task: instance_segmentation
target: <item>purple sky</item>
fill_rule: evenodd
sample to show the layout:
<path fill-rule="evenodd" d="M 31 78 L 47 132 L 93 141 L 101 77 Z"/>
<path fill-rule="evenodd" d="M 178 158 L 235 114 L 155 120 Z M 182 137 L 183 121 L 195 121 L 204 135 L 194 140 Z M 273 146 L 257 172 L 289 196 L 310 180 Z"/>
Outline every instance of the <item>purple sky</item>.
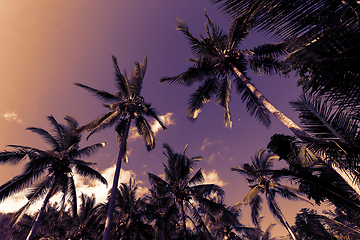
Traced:
<path fill-rule="evenodd" d="M 200 32 L 205 33 L 204 22 L 204 7 L 215 23 L 227 31 L 229 23 L 216 8 L 206 1 L 198 0 L 184 0 L 180 1 L 166 0 L 117 0 L 95 1 L 91 0 L 63 1 L 0 1 L 0 28 L 2 32 L 0 39 L 0 87 L 2 91 L 0 98 L 0 146 L 3 151 L 8 144 L 18 144 L 46 149 L 47 147 L 37 135 L 24 129 L 33 126 L 49 130 L 49 125 L 45 117 L 52 114 L 61 124 L 66 114 L 74 116 L 82 126 L 107 111 L 101 101 L 83 89 L 73 86 L 73 82 L 79 82 L 92 87 L 114 93 L 114 72 L 112 67 L 111 54 L 116 55 L 121 70 L 133 71 L 133 61 L 140 61 L 148 54 L 148 66 L 143 85 L 142 95 L 160 114 L 170 117 L 167 131 L 159 131 L 156 136 L 157 146 L 153 151 L 147 152 L 144 142 L 138 138 L 129 141 L 130 154 L 129 163 L 123 166 L 122 178 L 125 183 L 130 175 L 136 178 L 143 191 L 149 186 L 146 171 L 158 175 L 163 173 L 163 162 L 167 161 L 163 154 L 162 143 L 167 142 L 176 150 L 180 152 L 189 141 L 187 153 L 188 156 L 202 155 L 205 159 L 196 165 L 205 171 L 207 181 L 223 184 L 226 195 L 226 204 L 232 205 L 243 198 L 249 189 L 244 178 L 237 173 L 229 171 L 231 167 L 247 162 L 260 148 L 265 147 L 274 133 L 292 134 L 289 130 L 272 116 L 273 125 L 268 130 L 255 119 L 249 116 L 239 96 L 233 93 L 230 105 L 233 123 L 233 129 L 225 129 L 223 122 L 223 109 L 212 102 L 207 104 L 195 122 L 189 122 L 186 117 L 186 110 L 189 94 L 195 89 L 165 83 L 158 84 L 160 77 L 177 75 L 185 70 L 192 64 L 186 59 L 192 56 L 184 36 L 176 30 L 174 22 L 178 18 L 187 21 L 191 32 L 198 38 Z M 298 114 L 292 111 L 288 102 L 297 98 L 300 92 L 296 85 L 296 78 L 287 78 L 250 75 L 253 82 L 264 95 L 277 107 L 296 122 Z M 107 147 L 101 150 L 89 160 L 97 163 L 97 168 L 110 176 L 117 154 L 116 136 L 113 128 L 92 136 L 86 143 L 84 135 L 82 147 L 97 142 L 108 142 Z M 283 210 L 291 223 L 301 207 L 312 207 L 307 203 L 295 204 L 291 202 L 281 201 Z M 21 172 L 21 166 L 0 166 L 0 185 Z M 243 44 L 242 48 L 250 48 L 273 40 L 258 34 L 252 34 Z M 265 220 L 262 227 L 275 220 L 264 210 Z M 248 211 L 243 208 L 243 222 L 249 224 Z M 280 226 L 273 231 L 274 234 L 287 234 Z M 0 204 L 0 211 L 9 211 L 10 205 Z M 23 198 L 18 194 L 17 199 Z"/>

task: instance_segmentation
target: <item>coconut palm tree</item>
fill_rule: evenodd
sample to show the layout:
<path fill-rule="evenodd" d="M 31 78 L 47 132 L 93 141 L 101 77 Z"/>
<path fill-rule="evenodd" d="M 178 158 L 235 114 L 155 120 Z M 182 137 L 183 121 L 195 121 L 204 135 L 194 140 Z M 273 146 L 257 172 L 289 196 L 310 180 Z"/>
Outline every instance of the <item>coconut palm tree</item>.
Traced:
<path fill-rule="evenodd" d="M 181 216 L 183 237 L 184 239 L 188 239 L 188 234 L 186 224 L 187 218 L 188 218 L 206 233 L 209 240 L 212 238 L 210 233 L 196 208 L 195 203 L 210 209 L 214 212 L 218 211 L 219 212 L 223 209 L 222 205 L 210 198 L 210 194 L 214 194 L 221 200 L 224 195 L 224 191 L 218 186 L 214 184 L 201 184 L 204 180 L 204 179 L 201 169 L 191 176 L 194 167 L 197 161 L 201 160 L 203 158 L 198 156 L 189 158 L 185 154 L 188 144 L 185 147 L 182 153 L 176 153 L 168 144 L 164 143 L 163 147 L 167 150 L 164 153 L 168 161 L 167 165 L 164 164 L 164 179 L 148 172 L 149 179 L 152 186 L 152 190 L 156 192 L 158 197 L 162 202 L 167 204 L 162 206 L 163 208 L 163 215 L 167 215 L 168 212 L 177 213 L 179 212 Z M 187 215 L 187 210 L 193 214 L 193 218 Z M 174 209 L 178 209 L 178 211 L 174 211 Z"/>
<path fill-rule="evenodd" d="M 115 85 L 118 91 L 114 94 L 92 88 L 76 82 L 75 85 L 83 88 L 93 93 L 93 94 L 106 102 L 111 103 L 111 105 L 103 104 L 110 110 L 98 118 L 79 128 L 77 131 L 85 131 L 90 132 L 88 137 L 94 133 L 114 125 L 118 136 L 119 150 L 109 204 L 107 217 L 103 239 L 110 240 L 110 234 L 113 212 L 120 173 L 122 161 L 127 161 L 127 140 L 131 123 L 134 119 L 139 135 L 143 138 L 148 151 L 152 150 L 155 146 L 155 141 L 154 134 L 145 116 L 154 118 L 161 126 L 165 130 L 166 128 L 154 108 L 152 108 L 150 103 L 147 103 L 141 95 L 142 83 L 145 75 L 147 64 L 147 57 L 146 55 L 141 65 L 135 61 L 135 67 L 130 80 L 128 77 L 125 70 L 124 75 L 120 72 L 116 57 L 112 55 L 115 71 Z"/>
<path fill-rule="evenodd" d="M 253 222 L 256 227 L 259 226 L 259 213 L 261 209 L 262 198 L 260 194 L 264 194 L 271 212 L 277 220 L 278 219 L 287 230 L 294 240 L 296 239 L 294 234 L 292 231 L 275 198 L 277 194 L 289 200 L 305 200 L 299 196 L 299 190 L 294 187 L 284 185 L 280 183 L 280 178 L 275 175 L 271 174 L 271 169 L 274 161 L 280 157 L 272 153 L 266 152 L 266 149 L 262 149 L 256 153 L 252 159 L 251 164 L 246 163 L 241 166 L 237 166 L 230 169 L 245 176 L 251 190 L 249 192 L 244 198 L 243 203 L 251 205 L 251 214 Z"/>
<path fill-rule="evenodd" d="M 299 83 L 305 91 L 309 91 L 318 95 L 325 95 L 344 104 L 358 104 L 360 95 L 360 83 L 358 66 L 359 62 L 360 45 L 358 44 L 360 40 L 359 15 L 360 6 L 357 0 L 338 1 L 312 0 L 302 1 L 280 0 L 272 1 L 266 0 L 246 1 L 224 0 L 210 0 L 219 4 L 218 7 L 234 19 L 240 16 L 253 20 L 255 28 L 282 39 L 288 39 L 289 53 L 286 60 L 297 73 L 300 78 Z"/>
<path fill-rule="evenodd" d="M 69 203 L 72 210 L 72 214 L 75 218 L 77 214 L 77 202 L 73 172 L 89 178 L 98 180 L 107 185 L 106 179 L 98 172 L 90 166 L 94 164 L 80 159 L 83 157 L 88 157 L 106 144 L 104 143 L 98 143 L 84 148 L 80 148 L 81 135 L 73 133 L 78 126 L 76 119 L 70 116 L 65 116 L 66 125 L 59 124 L 52 115 L 48 119 L 53 128 L 52 134 L 42 128 L 30 127 L 26 129 L 40 135 L 51 148 L 48 150 L 41 150 L 36 148 L 18 145 L 8 145 L 15 150 L 0 152 L 0 164 L 18 164 L 29 158 L 22 173 L 4 184 L 0 188 L 0 201 L 2 201 L 10 196 L 31 186 L 29 191 L 26 196 L 29 201 L 15 215 L 15 224 L 29 208 L 34 203 L 45 196 L 42 206 L 30 231 L 27 237 L 28 240 L 32 239 L 40 222 L 43 213 L 51 197 L 59 192 L 62 193 L 61 204 L 61 210 L 64 211 L 67 202 Z"/>
<path fill-rule="evenodd" d="M 204 103 L 208 102 L 211 98 L 215 98 L 217 103 L 224 108 L 225 112 L 224 118 L 225 126 L 231 127 L 231 117 L 229 107 L 231 84 L 231 77 L 233 76 L 237 92 L 242 95 L 242 100 L 247 103 L 247 108 L 251 115 L 255 114 L 259 121 L 268 127 L 270 124 L 270 119 L 269 112 L 273 114 L 295 134 L 299 136 L 310 137 L 302 129 L 271 104 L 250 81 L 245 72 L 248 66 L 256 73 L 261 74 L 273 74 L 282 72 L 282 64 L 276 58 L 280 55 L 285 53 L 284 43 L 274 44 L 265 44 L 257 47 L 251 50 L 246 49 L 242 50 L 238 49 L 239 44 L 248 36 L 252 27 L 252 21 L 245 18 L 239 18 L 233 21 L 227 34 L 223 33 L 209 18 L 205 11 L 207 21 L 206 28 L 207 37 L 198 39 L 193 36 L 185 22 L 179 20 L 177 23 L 177 29 L 185 34 L 193 54 L 198 58 L 190 60 L 196 63 L 186 71 L 176 76 L 162 78 L 160 82 L 169 82 L 189 86 L 196 82 L 200 82 L 200 86 L 190 97 L 188 111 L 188 118 L 195 119 L 203 107 Z"/>

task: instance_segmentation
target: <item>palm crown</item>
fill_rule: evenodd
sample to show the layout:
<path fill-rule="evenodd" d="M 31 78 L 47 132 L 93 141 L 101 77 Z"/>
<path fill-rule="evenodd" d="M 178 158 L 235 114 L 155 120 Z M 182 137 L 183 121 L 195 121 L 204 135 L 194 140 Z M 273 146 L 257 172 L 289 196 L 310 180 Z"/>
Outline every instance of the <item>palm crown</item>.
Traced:
<path fill-rule="evenodd" d="M 154 134 L 149 123 L 144 116 L 148 116 L 154 118 L 165 130 L 166 128 L 162 121 L 151 104 L 145 102 L 143 97 L 140 95 L 143 81 L 145 75 L 147 64 L 147 58 L 146 54 L 141 66 L 138 62 L 135 62 L 135 67 L 130 80 L 128 77 L 126 71 L 124 71 L 124 76 L 120 71 L 116 57 L 112 56 L 115 70 L 115 81 L 116 87 L 119 91 L 116 94 L 112 94 L 105 91 L 95 89 L 79 83 L 74 84 L 91 92 L 96 96 L 112 104 L 105 104 L 103 105 L 111 110 L 91 122 L 77 129 L 78 132 L 85 131 L 90 131 L 89 136 L 98 131 L 116 124 L 115 129 L 118 136 L 119 150 L 112 188 L 111 196 L 109 202 L 108 214 L 105 227 L 103 239 L 110 239 L 110 232 L 112 217 L 115 201 L 116 191 L 120 174 L 121 164 L 122 160 L 127 161 L 127 142 L 131 121 L 134 120 L 139 134 L 144 140 L 148 151 L 152 150 L 155 146 L 155 141 Z"/>
<path fill-rule="evenodd" d="M 177 25 L 177 30 L 182 31 L 188 40 L 191 50 L 197 59 L 190 59 L 195 64 L 185 72 L 176 76 L 161 78 L 160 83 L 165 81 L 189 86 L 196 82 L 201 82 L 200 86 L 190 97 L 188 111 L 188 117 L 194 120 L 202 109 L 204 104 L 212 98 L 216 99 L 217 104 L 225 109 L 224 121 L 226 126 L 231 128 L 231 119 L 229 106 L 231 87 L 230 77 L 233 75 L 237 93 L 242 94 L 242 100 L 247 103 L 247 108 L 251 115 L 255 115 L 264 125 L 269 126 L 270 122 L 269 112 L 263 104 L 253 92 L 249 89 L 241 78 L 245 77 L 248 82 L 250 79 L 244 75 L 248 67 L 254 72 L 260 74 L 272 74 L 281 72 L 281 63 L 275 58 L 284 52 L 284 46 L 282 43 L 276 44 L 265 44 L 257 47 L 251 50 L 238 50 L 240 44 L 248 35 L 252 27 L 252 23 L 244 18 L 237 18 L 231 25 L 227 34 L 220 30 L 220 28 L 213 23 L 205 12 L 207 20 L 206 29 L 206 38 L 200 35 L 200 39 L 195 38 L 189 30 L 185 22 L 178 20 Z M 234 71 L 235 67 L 239 72 Z"/>
<path fill-rule="evenodd" d="M 21 208 L 15 216 L 17 222 L 30 206 L 46 194 L 47 196 L 44 201 L 44 207 L 49 199 L 57 192 L 62 192 L 61 206 L 63 210 L 65 207 L 66 200 L 70 203 L 74 217 L 76 217 L 77 211 L 77 204 L 74 179 L 73 178 L 73 169 L 77 174 L 101 181 L 102 183 L 107 184 L 106 179 L 98 172 L 90 167 L 93 163 L 81 160 L 82 157 L 89 156 L 97 150 L 105 145 L 105 143 L 98 143 L 84 148 L 80 148 L 81 135 L 73 133 L 78 126 L 78 122 L 72 116 L 65 116 L 66 125 L 59 124 L 52 115 L 48 117 L 53 129 L 52 134 L 42 128 L 30 127 L 27 129 L 40 135 L 50 146 L 50 150 L 41 150 L 36 148 L 18 145 L 8 145 L 15 149 L 12 151 L 4 151 L 0 153 L 0 164 L 17 164 L 28 158 L 29 160 L 26 164 L 22 173 L 1 186 L 0 187 L 0 202 L 8 197 L 31 186 L 32 186 L 26 196 L 29 202 Z M 33 185 L 34 181 L 38 183 Z"/>
<path fill-rule="evenodd" d="M 201 206 L 209 208 L 215 212 L 222 210 L 222 205 L 217 203 L 210 198 L 211 194 L 214 194 L 221 199 L 224 197 L 224 192 L 220 187 L 214 184 L 200 184 L 204 182 L 204 178 L 201 169 L 192 175 L 193 169 L 197 161 L 201 160 L 203 158 L 198 156 L 189 158 L 185 154 L 188 145 L 185 146 L 183 153 L 175 153 L 173 149 L 166 143 L 163 145 L 166 150 L 164 153 L 168 161 L 167 165 L 164 164 L 164 179 L 148 172 L 149 179 L 152 186 L 152 190 L 155 191 L 159 201 L 163 203 L 161 212 L 163 216 L 169 215 L 171 212 L 176 213 L 179 211 L 174 211 L 176 208 L 180 210 L 182 221 L 184 238 L 187 238 L 186 225 L 186 217 L 185 208 L 191 210 L 194 217 L 199 223 L 200 228 L 204 231 L 209 233 L 197 210 L 194 206 L 194 202 L 198 202 Z"/>
<path fill-rule="evenodd" d="M 133 119 L 135 120 L 135 124 L 140 135 L 144 139 L 147 149 L 150 150 L 155 147 L 155 141 L 154 134 L 148 122 L 144 116 L 148 116 L 154 118 L 162 127 L 163 129 L 167 129 L 159 117 L 155 109 L 151 107 L 150 103 L 145 102 L 144 98 L 140 95 L 141 93 L 142 83 L 145 75 L 147 64 L 147 57 L 146 55 L 141 65 L 137 62 L 135 62 L 135 67 L 130 79 L 128 77 L 126 71 L 124 71 L 124 76 L 120 71 L 116 57 L 112 55 L 115 71 L 115 86 L 118 92 L 114 94 L 109 93 L 105 91 L 92 88 L 76 82 L 75 85 L 83 88 L 91 92 L 96 96 L 110 104 L 103 104 L 110 110 L 98 118 L 83 126 L 77 129 L 77 131 L 89 131 L 90 133 L 88 137 L 94 133 L 99 131 L 107 127 L 110 127 L 116 124 L 115 129 L 118 134 L 119 143 L 123 140 L 127 125 Z"/>
<path fill-rule="evenodd" d="M 271 169 L 273 165 L 273 161 L 279 158 L 278 156 L 272 153 L 267 153 L 266 149 L 262 149 L 253 156 L 251 164 L 246 163 L 241 166 L 231 168 L 232 171 L 236 171 L 243 175 L 245 175 L 251 189 L 249 193 L 244 197 L 243 203 L 251 205 L 251 214 L 254 225 L 259 227 L 259 213 L 261 209 L 262 198 L 261 193 L 265 194 L 269 208 L 274 216 L 280 221 L 293 237 L 295 239 L 294 235 L 291 230 L 289 225 L 281 211 L 277 202 L 274 196 L 279 195 L 287 199 L 294 200 L 304 199 L 299 196 L 299 190 L 296 188 L 284 185 L 280 183 L 280 177 L 272 173 Z"/>

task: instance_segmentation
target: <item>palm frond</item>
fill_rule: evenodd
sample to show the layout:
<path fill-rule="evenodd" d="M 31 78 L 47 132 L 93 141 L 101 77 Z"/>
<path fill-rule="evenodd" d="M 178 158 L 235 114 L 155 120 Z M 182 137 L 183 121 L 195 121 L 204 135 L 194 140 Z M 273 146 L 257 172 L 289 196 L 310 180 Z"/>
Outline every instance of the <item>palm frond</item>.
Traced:
<path fill-rule="evenodd" d="M 214 71 L 214 66 L 209 63 L 206 59 L 202 59 L 194 63 L 196 64 L 190 67 L 184 72 L 178 75 L 171 77 L 165 77 L 160 80 L 160 83 L 165 82 L 173 83 L 187 86 L 191 86 L 196 82 L 202 82 L 206 77 L 211 75 Z"/>
<path fill-rule="evenodd" d="M 159 116 L 155 109 L 150 107 L 145 108 L 147 109 L 143 109 L 142 113 L 145 115 L 153 118 L 159 123 L 163 130 L 166 130 L 167 129 L 164 123 L 160 117 Z"/>
<path fill-rule="evenodd" d="M 74 167 L 76 173 L 84 177 L 91 178 L 89 179 L 97 180 L 106 185 L 107 185 L 107 181 L 99 172 L 88 166 L 83 164 L 76 164 Z"/>
<path fill-rule="evenodd" d="M 189 185 L 195 185 L 203 182 L 204 180 L 203 173 L 202 175 L 202 171 L 200 168 L 193 176 L 189 181 Z"/>
<path fill-rule="evenodd" d="M 229 29 L 228 36 L 228 44 L 227 48 L 228 50 L 237 48 L 240 42 L 242 42 L 248 35 L 249 34 L 252 27 L 251 21 L 242 17 L 239 17 L 232 21 L 232 22 Z"/>
<path fill-rule="evenodd" d="M 209 77 L 201 84 L 195 92 L 190 95 L 190 98 L 188 102 L 188 106 L 187 110 L 188 112 L 187 116 L 191 119 L 196 119 L 198 115 L 201 111 L 203 107 L 204 104 L 209 101 L 215 95 L 218 88 L 218 82 L 215 78 Z"/>
<path fill-rule="evenodd" d="M 119 118 L 121 113 L 120 112 L 115 110 L 116 111 L 110 111 L 109 113 L 105 114 L 99 118 L 93 121 L 88 124 L 89 125 L 88 129 L 93 126 L 93 128 L 87 137 L 87 139 L 93 134 L 104 129 L 112 126 L 116 123 Z"/>
<path fill-rule="evenodd" d="M 36 180 L 43 174 L 43 170 L 41 169 L 42 170 L 30 171 L 26 172 L 20 175 L 14 177 L 10 180 L 1 186 L 0 187 L 0 202 L 4 200 L 12 195 L 21 191 L 27 188 Z"/>
<path fill-rule="evenodd" d="M 139 134 L 143 139 L 146 145 L 148 151 L 152 150 L 155 146 L 155 142 L 154 133 L 151 128 L 151 127 L 146 119 L 141 115 L 135 119 L 135 124 L 137 128 L 137 130 Z"/>
<path fill-rule="evenodd" d="M 95 153 L 101 148 L 106 146 L 106 143 L 102 142 L 104 143 L 97 143 L 83 148 L 76 151 L 76 155 L 73 157 L 80 157 L 84 156 L 89 157 Z"/>
<path fill-rule="evenodd" d="M 223 189 L 217 185 L 213 184 L 204 184 L 200 185 L 196 185 L 191 187 L 191 190 L 194 197 L 208 197 L 213 193 L 215 193 L 221 200 L 225 195 L 225 193 Z"/>
<path fill-rule="evenodd" d="M 237 92 L 242 95 L 241 96 L 243 102 L 246 102 L 246 107 L 251 116 L 255 115 L 255 116 L 259 121 L 261 123 L 267 127 L 267 128 L 270 127 L 271 122 L 270 117 L 270 113 L 268 110 L 252 92 L 244 85 L 240 79 L 235 79 L 236 86 L 237 88 Z"/>
<path fill-rule="evenodd" d="M 227 75 L 225 78 L 221 80 L 219 86 L 216 97 L 217 99 L 217 103 L 224 108 L 225 112 L 224 115 L 224 119 L 225 127 L 232 128 L 232 124 L 230 111 L 229 106 L 231 90 L 231 82 L 228 78 Z"/>
<path fill-rule="evenodd" d="M 41 128 L 31 127 L 25 129 L 28 130 L 32 132 L 36 133 L 42 137 L 45 141 L 47 143 L 54 149 L 60 149 L 59 143 L 57 141 L 50 133 L 45 130 Z"/>
<path fill-rule="evenodd" d="M 340 113 L 338 114 L 326 103 L 314 98 L 312 100 L 310 96 L 303 95 L 296 101 L 289 102 L 295 110 L 300 112 L 299 117 L 304 128 L 308 132 L 313 133 L 316 137 L 320 139 L 337 140 L 344 142 L 347 135 L 343 136 L 339 130 L 343 129 L 351 124 L 349 117 Z"/>
<path fill-rule="evenodd" d="M 125 76 L 121 74 L 121 72 L 118 65 L 117 59 L 113 54 L 112 57 L 113 63 L 115 70 L 115 80 L 116 86 L 119 91 L 117 94 L 119 98 L 124 96 L 126 97 L 130 96 L 130 91 L 129 82 L 125 71 Z"/>
<path fill-rule="evenodd" d="M 261 196 L 257 194 L 257 195 L 250 200 L 249 204 L 251 208 L 251 218 L 254 225 L 254 226 L 259 227 L 260 227 L 260 220 L 261 220 L 260 216 L 260 212 L 262 209 L 262 205 L 261 207 L 262 201 L 263 201 Z"/>
<path fill-rule="evenodd" d="M 106 102 L 112 102 L 119 101 L 119 97 L 116 96 L 103 90 L 98 90 L 88 86 L 84 85 L 80 83 L 74 83 L 75 86 L 78 86 L 92 93 L 97 97 Z"/>
<path fill-rule="evenodd" d="M 22 161 L 26 159 L 27 154 L 28 153 L 21 150 L 17 151 L 6 151 L 0 152 L 0 164 L 7 164 L 16 165 L 22 162 Z"/>

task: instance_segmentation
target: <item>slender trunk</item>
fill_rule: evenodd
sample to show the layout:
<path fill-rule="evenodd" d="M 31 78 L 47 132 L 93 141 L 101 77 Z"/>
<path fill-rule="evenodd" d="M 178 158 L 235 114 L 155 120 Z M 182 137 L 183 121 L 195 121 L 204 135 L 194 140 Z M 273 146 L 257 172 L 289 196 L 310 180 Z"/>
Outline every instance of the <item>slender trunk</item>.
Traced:
<path fill-rule="evenodd" d="M 123 157 L 126 152 L 126 144 L 130 126 L 131 120 L 129 116 L 128 120 L 124 135 L 120 146 L 118 155 L 116 168 L 113 181 L 108 208 L 107 216 L 105 226 L 103 237 L 103 240 L 110 240 L 111 222 L 112 224 L 113 213 L 116 195 L 117 188 L 120 175 L 121 166 Z"/>
<path fill-rule="evenodd" d="M 55 187 L 57 179 L 57 177 L 55 177 L 55 179 L 52 185 L 45 198 L 41 208 L 31 229 L 26 239 L 27 240 L 31 240 L 34 236 L 39 225 L 40 221 L 45 209 L 48 202 L 51 197 Z"/>
<path fill-rule="evenodd" d="M 287 230 L 291 236 L 293 240 L 296 240 L 296 238 L 293 232 L 290 227 L 290 226 L 285 217 L 282 213 L 280 209 L 274 199 L 274 195 L 270 192 L 272 191 L 267 191 L 270 196 L 270 200 L 268 197 L 268 201 L 270 201 L 272 206 L 273 206 L 276 212 L 276 215 L 280 220 L 283 225 Z"/>
<path fill-rule="evenodd" d="M 184 205 L 183 201 L 180 201 L 181 211 L 183 226 L 183 230 L 184 240 L 188 239 L 187 238 L 186 224 L 185 215 L 184 209 Z"/>
<path fill-rule="evenodd" d="M 304 130 L 295 123 L 269 102 L 267 98 L 260 92 L 258 90 L 254 85 L 250 83 L 248 79 L 239 71 L 235 65 L 231 64 L 230 65 L 233 69 L 233 70 L 246 86 L 261 102 L 272 114 L 276 117 L 287 127 L 296 135 L 302 137 L 311 138 L 311 136 L 307 134 Z"/>
<path fill-rule="evenodd" d="M 236 66 L 230 63 L 230 65 L 236 74 L 243 82 L 247 87 L 262 103 L 269 111 L 273 114 L 287 127 L 296 135 L 300 137 L 313 138 L 309 135 L 300 127 L 289 118 L 271 104 L 265 96 L 255 88 L 255 86 L 251 84 L 245 76 L 238 70 Z M 320 154 L 320 159 L 338 174 L 360 197 L 360 190 L 357 177 L 355 173 L 350 169 L 345 166 L 340 166 L 340 163 L 334 161 L 330 161 L 328 157 L 324 154 Z"/>

